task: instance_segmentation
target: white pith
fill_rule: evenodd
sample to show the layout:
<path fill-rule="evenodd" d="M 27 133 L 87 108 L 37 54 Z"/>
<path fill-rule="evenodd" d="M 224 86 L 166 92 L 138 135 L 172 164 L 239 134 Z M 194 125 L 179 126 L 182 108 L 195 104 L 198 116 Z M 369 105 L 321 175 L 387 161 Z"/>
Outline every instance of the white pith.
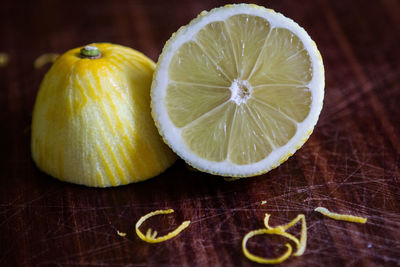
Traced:
<path fill-rule="evenodd" d="M 235 79 L 230 87 L 231 95 L 230 101 L 234 102 L 238 105 L 246 103 L 247 101 L 251 96 L 252 88 L 250 84 L 247 80 L 243 80 Z"/>
<path fill-rule="evenodd" d="M 214 9 L 208 13 L 202 13 L 200 17 L 191 22 L 188 26 L 183 27 L 175 34 L 171 38 L 165 47 L 162 54 L 159 59 L 152 86 L 152 106 L 153 116 L 160 133 L 164 139 L 174 151 L 191 165 L 202 170 L 212 173 L 227 176 L 251 176 L 262 173 L 274 168 L 291 155 L 305 142 L 312 131 L 318 119 L 322 106 L 324 90 L 324 72 L 322 59 L 315 44 L 303 28 L 293 21 L 274 11 L 253 5 L 240 4 L 227 7 Z M 171 122 L 165 104 L 166 90 L 169 81 L 168 72 L 168 68 L 171 60 L 176 50 L 184 43 L 190 40 L 194 40 L 198 31 L 208 24 L 215 21 L 223 21 L 232 16 L 239 14 L 248 14 L 265 18 L 271 24 L 271 29 L 275 27 L 285 28 L 289 30 L 299 37 L 309 54 L 311 60 L 313 71 L 313 78 L 307 86 L 310 90 L 312 100 L 309 114 L 303 122 L 297 124 L 297 131 L 287 144 L 281 147 L 277 148 L 264 159 L 258 162 L 245 165 L 237 165 L 227 160 L 220 162 L 210 161 L 200 157 L 190 150 L 184 142 L 181 136 L 182 129 L 177 127 Z M 246 81 L 235 81 L 230 88 L 232 95 L 230 101 L 234 101 L 238 105 L 244 103 L 248 99 L 241 97 L 238 93 L 240 83 L 247 85 L 250 90 L 250 95 L 247 97 L 251 97 L 251 85 Z"/>

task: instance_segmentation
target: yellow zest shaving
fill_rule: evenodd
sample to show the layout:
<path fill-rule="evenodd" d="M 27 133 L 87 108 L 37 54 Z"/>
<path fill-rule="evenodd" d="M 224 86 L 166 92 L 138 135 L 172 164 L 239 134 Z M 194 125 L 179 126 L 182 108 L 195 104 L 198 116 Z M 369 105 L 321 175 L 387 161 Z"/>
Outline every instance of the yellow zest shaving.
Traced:
<path fill-rule="evenodd" d="M 268 202 L 264 200 L 264 201 L 261 202 L 261 205 L 263 205 L 267 203 Z"/>
<path fill-rule="evenodd" d="M 141 217 L 138 221 L 135 226 L 136 233 L 139 237 L 141 239 L 149 243 L 157 243 L 165 241 L 174 237 L 177 235 L 187 227 L 189 226 L 190 222 L 191 221 L 184 221 L 178 228 L 171 232 L 163 236 L 157 237 L 157 231 L 151 232 L 153 231 L 149 228 L 147 231 L 145 236 L 139 229 L 140 226 L 144 221 L 153 216 L 163 214 L 169 214 L 174 212 L 173 208 L 166 210 L 157 210 L 149 213 Z"/>
<path fill-rule="evenodd" d="M 271 229 L 260 229 L 251 231 L 247 233 L 244 237 L 242 241 L 242 249 L 245 256 L 252 261 L 259 263 L 268 264 L 278 264 L 284 261 L 288 258 L 289 258 L 292 252 L 292 246 L 288 243 L 284 244 L 287 248 L 286 252 L 281 256 L 276 258 L 266 258 L 255 255 L 249 252 L 246 246 L 248 240 L 253 237 L 257 235 L 267 234 L 278 235 L 286 237 L 294 241 L 291 235 L 285 232 L 280 228 L 273 228 Z"/>
<path fill-rule="evenodd" d="M 9 59 L 8 54 L 4 53 L 0 53 L 0 67 L 5 67 L 8 63 Z"/>
<path fill-rule="evenodd" d="M 340 220 L 345 221 L 359 223 L 366 223 L 367 219 L 367 218 L 356 216 L 345 214 L 340 214 L 331 212 L 327 209 L 323 207 L 318 207 L 313 211 L 316 211 L 328 217 L 336 220 Z"/>
<path fill-rule="evenodd" d="M 127 234 L 123 232 L 121 232 L 117 230 L 117 234 L 122 237 L 125 237 Z"/>
<path fill-rule="evenodd" d="M 34 67 L 35 69 L 39 69 L 43 67 L 45 65 L 49 63 L 54 63 L 54 62 L 59 56 L 59 54 L 55 53 L 47 53 L 38 57 L 34 62 Z"/>
<path fill-rule="evenodd" d="M 269 226 L 269 220 L 270 214 L 266 213 L 265 216 L 264 220 L 264 224 L 267 229 L 277 229 L 277 228 L 282 230 L 285 231 L 294 225 L 301 220 L 302 222 L 300 238 L 300 240 L 294 236 L 288 233 L 287 234 L 291 236 L 290 240 L 292 240 L 296 243 L 297 249 L 295 253 L 292 255 L 296 256 L 300 256 L 303 255 L 306 248 L 307 242 L 307 228 L 306 224 L 305 215 L 304 214 L 300 214 L 294 219 L 287 224 L 285 225 L 281 225 L 274 227 Z"/>

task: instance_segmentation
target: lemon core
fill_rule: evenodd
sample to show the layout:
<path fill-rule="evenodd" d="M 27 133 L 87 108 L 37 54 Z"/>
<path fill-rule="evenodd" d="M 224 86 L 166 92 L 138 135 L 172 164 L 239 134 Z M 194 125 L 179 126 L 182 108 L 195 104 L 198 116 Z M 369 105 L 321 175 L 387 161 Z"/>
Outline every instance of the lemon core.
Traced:
<path fill-rule="evenodd" d="M 231 93 L 231 99 L 229 99 L 233 101 L 238 105 L 240 105 L 246 103 L 247 101 L 251 96 L 252 88 L 249 82 L 246 80 L 235 79 L 229 89 L 230 89 Z"/>

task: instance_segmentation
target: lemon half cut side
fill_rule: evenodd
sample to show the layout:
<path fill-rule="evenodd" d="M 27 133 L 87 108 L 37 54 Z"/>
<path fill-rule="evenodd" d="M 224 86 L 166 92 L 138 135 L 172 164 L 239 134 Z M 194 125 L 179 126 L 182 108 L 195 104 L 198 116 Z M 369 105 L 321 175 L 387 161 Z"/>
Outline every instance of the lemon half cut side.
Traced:
<path fill-rule="evenodd" d="M 152 114 L 158 129 L 165 142 L 181 157 L 195 168 L 210 173 L 224 176 L 247 177 L 264 173 L 278 166 L 283 162 L 305 143 L 317 122 L 323 104 L 324 86 L 324 70 L 322 58 L 315 44 L 303 28 L 290 19 L 269 9 L 250 4 L 236 4 L 213 9 L 209 12 L 203 12 L 189 24 L 179 29 L 165 45 L 156 67 L 152 85 L 151 98 Z"/>

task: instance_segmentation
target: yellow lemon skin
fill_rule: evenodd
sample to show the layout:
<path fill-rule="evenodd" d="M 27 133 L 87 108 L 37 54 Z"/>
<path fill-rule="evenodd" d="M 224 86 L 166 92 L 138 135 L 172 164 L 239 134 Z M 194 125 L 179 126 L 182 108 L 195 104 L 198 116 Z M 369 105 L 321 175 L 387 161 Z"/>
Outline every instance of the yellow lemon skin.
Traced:
<path fill-rule="evenodd" d="M 150 105 L 150 90 L 155 63 L 139 52 L 129 48 L 113 44 L 103 43 L 90 44 L 101 52 L 99 58 L 86 58 L 80 55 L 81 48 L 72 49 L 58 58 L 42 81 L 34 107 L 32 123 L 31 148 L 33 160 L 41 170 L 60 180 L 95 187 L 103 187 L 116 186 L 146 180 L 159 174 L 169 167 L 176 160 L 176 156 L 163 142 L 157 131 L 151 116 Z"/>

